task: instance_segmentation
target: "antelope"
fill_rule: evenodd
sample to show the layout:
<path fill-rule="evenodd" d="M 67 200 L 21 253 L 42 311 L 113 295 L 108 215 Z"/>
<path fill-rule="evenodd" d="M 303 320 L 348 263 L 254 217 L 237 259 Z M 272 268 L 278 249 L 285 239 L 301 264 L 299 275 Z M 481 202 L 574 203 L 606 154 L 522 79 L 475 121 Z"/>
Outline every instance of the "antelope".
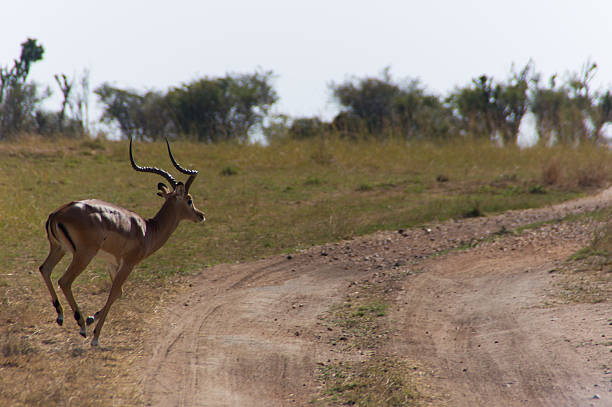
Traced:
<path fill-rule="evenodd" d="M 132 149 L 132 141 L 130 137 L 129 154 L 131 165 L 135 171 L 158 174 L 170 183 L 172 189 L 160 182 L 157 194 L 166 200 L 154 217 L 146 220 L 137 214 L 116 205 L 95 199 L 74 201 L 62 206 L 50 214 L 45 227 L 50 246 L 49 254 L 39 269 L 52 298 L 52 302 L 58 315 L 56 321 L 61 327 L 64 319 L 63 310 L 50 278 L 53 269 L 68 251 L 72 253 L 72 260 L 63 275 L 59 278 L 58 283 L 74 313 L 74 317 L 80 328 L 80 334 L 87 338 L 87 326 L 97 321 L 90 346 L 97 346 L 101 330 L 111 306 L 122 294 L 122 285 L 137 264 L 163 246 L 182 220 L 201 222 L 205 220 L 204 214 L 195 207 L 189 191 L 198 171 L 184 168 L 174 159 L 167 138 L 166 142 L 170 159 L 177 170 L 189 176 L 185 184 L 176 181 L 171 174 L 164 170 L 154 167 L 140 167 L 134 161 Z M 111 263 L 110 277 L 112 282 L 111 289 L 104 307 L 93 315 L 84 318 L 74 298 L 71 287 L 73 282 L 84 270 L 90 262 L 99 252 L 106 254 Z"/>

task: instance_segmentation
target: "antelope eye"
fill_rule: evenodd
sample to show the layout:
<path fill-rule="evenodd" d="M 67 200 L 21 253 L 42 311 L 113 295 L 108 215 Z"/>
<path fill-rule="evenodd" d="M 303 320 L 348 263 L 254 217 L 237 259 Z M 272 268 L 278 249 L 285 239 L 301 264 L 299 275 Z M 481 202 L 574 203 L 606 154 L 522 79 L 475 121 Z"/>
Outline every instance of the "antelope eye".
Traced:
<path fill-rule="evenodd" d="M 193 202 L 191 198 L 188 198 L 187 200 L 187 204 L 190 206 L 192 206 Z"/>

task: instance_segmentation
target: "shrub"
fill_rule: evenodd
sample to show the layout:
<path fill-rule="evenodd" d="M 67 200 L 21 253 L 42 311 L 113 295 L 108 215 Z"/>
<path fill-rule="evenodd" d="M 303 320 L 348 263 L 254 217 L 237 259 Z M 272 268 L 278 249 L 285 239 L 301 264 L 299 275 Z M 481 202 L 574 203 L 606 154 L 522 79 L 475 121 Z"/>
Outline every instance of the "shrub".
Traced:
<path fill-rule="evenodd" d="M 561 180 L 561 167 L 559 161 L 556 159 L 552 159 L 545 165 L 542 171 L 542 183 L 545 185 L 558 185 Z"/>
<path fill-rule="evenodd" d="M 315 137 L 323 134 L 326 130 L 326 126 L 319 118 L 314 117 L 310 118 L 299 118 L 295 119 L 289 129 L 289 136 L 294 139 L 306 139 Z"/>
<path fill-rule="evenodd" d="M 232 166 L 227 166 L 223 168 L 220 173 L 221 176 L 231 176 L 236 175 L 239 173 L 238 169 Z"/>

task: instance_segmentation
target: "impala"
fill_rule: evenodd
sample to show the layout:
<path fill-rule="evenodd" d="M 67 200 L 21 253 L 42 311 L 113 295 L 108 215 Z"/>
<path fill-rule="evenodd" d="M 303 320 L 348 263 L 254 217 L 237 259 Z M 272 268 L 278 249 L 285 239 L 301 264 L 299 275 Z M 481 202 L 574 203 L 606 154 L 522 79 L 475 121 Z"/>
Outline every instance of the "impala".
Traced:
<path fill-rule="evenodd" d="M 50 214 L 46 223 L 46 231 L 50 246 L 49 254 L 39 269 L 50 293 L 57 313 L 56 323 L 63 325 L 63 310 L 50 278 L 53 269 L 68 251 L 72 253 L 72 261 L 63 275 L 59 278 L 58 283 L 73 311 L 83 337 L 87 336 L 86 326 L 98 321 L 94 329 L 94 334 L 91 345 L 96 346 L 103 325 L 111 306 L 122 295 L 122 286 L 129 274 L 138 263 L 162 247 L 181 221 L 186 220 L 201 222 L 205 220 L 204 214 L 194 206 L 189 189 L 198 172 L 184 168 L 177 163 L 166 140 L 169 156 L 176 169 L 189 176 L 185 184 L 176 181 L 167 171 L 154 167 L 139 167 L 134 160 L 132 150 L 132 140 L 130 139 L 129 154 L 132 167 L 137 171 L 160 175 L 170 183 L 172 189 L 160 182 L 157 194 L 166 200 L 154 217 L 146 220 L 133 212 L 113 204 L 94 199 L 77 201 L 66 204 Z M 108 298 L 103 308 L 92 316 L 84 318 L 74 298 L 71 288 L 73 282 L 99 252 L 107 254 L 111 261 L 110 275 L 112 283 Z"/>

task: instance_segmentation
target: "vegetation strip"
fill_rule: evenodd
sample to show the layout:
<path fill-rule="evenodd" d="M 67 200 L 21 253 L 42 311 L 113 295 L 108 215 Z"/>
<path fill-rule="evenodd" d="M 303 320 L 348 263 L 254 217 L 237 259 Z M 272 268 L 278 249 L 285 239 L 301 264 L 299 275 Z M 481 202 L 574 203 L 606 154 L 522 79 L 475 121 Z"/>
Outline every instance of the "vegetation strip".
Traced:
<path fill-rule="evenodd" d="M 384 320 L 390 300 L 385 296 L 385 292 L 397 286 L 403 274 L 399 273 L 390 278 L 386 278 L 373 282 L 366 280 L 352 283 L 348 294 L 343 302 L 331 308 L 329 312 L 320 319 L 329 332 L 327 340 L 329 345 L 342 354 L 341 359 L 319 364 L 319 379 L 323 387 L 321 393 L 311 400 L 313 406 L 339 405 L 376 406 L 413 406 L 421 400 L 415 384 L 417 368 L 414 364 L 385 355 L 381 348 L 388 338 L 389 328 L 385 326 Z"/>

